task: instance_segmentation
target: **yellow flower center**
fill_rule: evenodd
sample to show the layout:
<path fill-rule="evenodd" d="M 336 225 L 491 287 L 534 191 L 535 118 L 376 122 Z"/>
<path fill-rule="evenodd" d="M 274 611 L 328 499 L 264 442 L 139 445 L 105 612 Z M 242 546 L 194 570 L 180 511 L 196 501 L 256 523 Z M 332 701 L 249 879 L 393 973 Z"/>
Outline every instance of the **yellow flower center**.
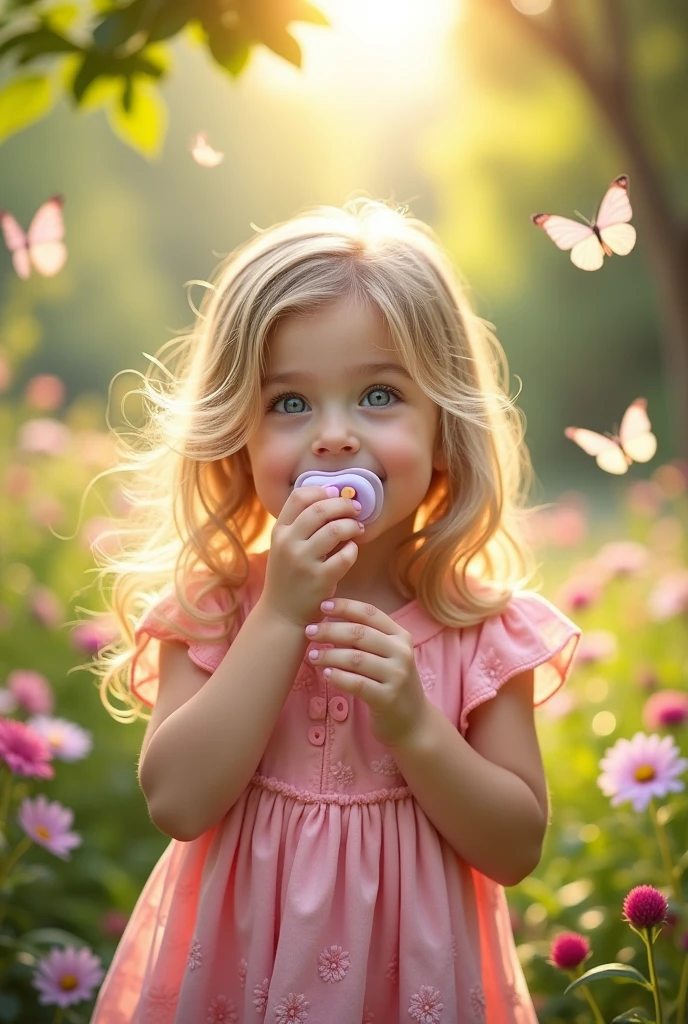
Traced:
<path fill-rule="evenodd" d="M 655 769 L 649 765 L 640 765 L 636 770 L 634 774 L 635 781 L 644 782 L 650 781 L 655 778 L 656 774 Z"/>
<path fill-rule="evenodd" d="M 78 982 L 76 977 L 74 975 L 70 975 L 66 974 L 60 978 L 60 985 L 63 990 L 71 990 L 77 987 Z"/>
<path fill-rule="evenodd" d="M 44 838 L 47 839 L 51 839 L 51 834 L 49 830 L 44 826 L 40 825 L 36 827 L 36 832 Z"/>
<path fill-rule="evenodd" d="M 54 747 L 61 747 L 63 744 L 63 738 L 62 733 L 58 732 L 53 732 L 49 734 L 48 740 L 50 744 Z"/>

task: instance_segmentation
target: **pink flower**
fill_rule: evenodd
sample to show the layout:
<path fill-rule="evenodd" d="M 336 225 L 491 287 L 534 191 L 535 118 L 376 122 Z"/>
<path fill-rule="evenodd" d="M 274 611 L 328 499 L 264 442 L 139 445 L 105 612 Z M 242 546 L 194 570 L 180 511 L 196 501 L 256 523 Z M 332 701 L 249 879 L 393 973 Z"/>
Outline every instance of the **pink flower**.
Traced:
<path fill-rule="evenodd" d="M 17 443 L 20 450 L 37 454 L 60 455 L 66 451 L 71 435 L 69 428 L 64 424 L 56 420 L 48 418 L 28 420 L 19 429 Z"/>
<path fill-rule="evenodd" d="M 63 381 L 57 376 L 50 374 L 40 374 L 31 378 L 27 384 L 24 395 L 26 402 L 34 408 L 41 411 L 53 411 L 61 406 L 64 402 L 66 390 Z"/>
<path fill-rule="evenodd" d="M 562 504 L 555 507 L 550 523 L 550 538 L 553 544 L 560 548 L 570 548 L 578 546 L 586 538 L 588 523 L 586 514 L 578 496 L 574 496 L 572 504 Z"/>
<path fill-rule="evenodd" d="M 617 654 L 618 644 L 616 635 L 606 630 L 592 630 L 583 632 L 576 656 L 576 663 L 579 665 L 610 661 L 614 659 Z"/>
<path fill-rule="evenodd" d="M 69 831 L 74 819 L 73 811 L 64 807 L 56 801 L 50 802 L 42 794 L 34 799 L 26 798 L 20 804 L 18 816 L 19 823 L 25 832 L 32 840 L 63 860 L 69 860 L 69 850 L 81 844 L 81 837 L 76 833 Z"/>
<path fill-rule="evenodd" d="M 665 919 L 668 904 L 664 896 L 654 887 L 647 885 L 641 885 L 632 889 L 625 898 L 623 906 L 624 917 L 637 929 L 646 929 L 661 925 Z"/>
<path fill-rule="evenodd" d="M 15 500 L 20 500 L 26 497 L 30 492 L 34 484 L 35 477 L 33 472 L 29 467 L 16 463 L 8 466 L 5 472 L 4 483 L 5 492 L 8 497 Z"/>
<path fill-rule="evenodd" d="M 681 496 L 688 488 L 688 463 L 683 460 L 677 460 L 672 463 L 665 464 L 657 468 L 653 474 L 653 479 L 667 498 L 674 499 Z"/>
<path fill-rule="evenodd" d="M 631 541 L 619 541 L 608 543 L 602 546 L 595 557 L 595 562 L 608 578 L 622 575 L 636 575 L 642 573 L 647 567 L 649 560 L 649 551 L 644 545 Z"/>
<path fill-rule="evenodd" d="M 643 709 L 643 722 L 649 730 L 685 725 L 688 720 L 688 693 L 684 691 L 671 690 L 667 689 L 658 691 L 651 695 L 646 702 Z"/>
<path fill-rule="evenodd" d="M 101 932 L 109 938 L 117 939 L 123 934 L 129 919 L 129 915 L 119 910 L 110 910 L 101 915 L 100 922 Z"/>
<path fill-rule="evenodd" d="M 47 494 L 37 496 L 30 501 L 28 508 L 28 513 L 32 522 L 39 526 L 48 528 L 57 525 L 63 517 L 65 512 L 64 505 L 52 496 Z"/>
<path fill-rule="evenodd" d="M 583 936 L 574 932 L 564 932 L 557 935 L 550 946 L 550 963 L 562 970 L 572 970 L 576 968 L 586 960 L 590 954 L 590 946 L 588 940 Z"/>
<path fill-rule="evenodd" d="M 627 492 L 627 500 L 630 510 L 638 515 L 655 516 L 661 510 L 664 500 L 664 496 L 659 486 L 651 481 L 639 481 L 630 485 Z"/>
<path fill-rule="evenodd" d="M 54 778 L 54 770 L 48 762 L 53 757 L 46 741 L 29 726 L 22 722 L 0 718 L 0 757 L 14 774 L 29 777 L 48 779 Z"/>
<path fill-rule="evenodd" d="M 47 956 L 39 960 L 32 982 L 34 987 L 40 992 L 39 1001 L 42 1005 L 50 1004 L 66 1007 L 82 1001 L 91 999 L 94 991 L 104 977 L 100 959 L 85 947 L 78 950 L 70 946 L 65 949 L 53 948 Z"/>
<path fill-rule="evenodd" d="M 591 573 L 586 574 L 579 572 L 567 581 L 558 592 L 556 600 L 563 610 L 573 612 L 582 610 L 596 603 L 602 595 L 602 581 Z"/>
<path fill-rule="evenodd" d="M 63 719 L 39 715 L 29 720 L 30 726 L 48 742 L 54 758 L 68 762 L 74 762 L 84 758 L 93 748 L 92 734 L 88 731 L 73 723 Z"/>
<path fill-rule="evenodd" d="M 17 669 L 11 672 L 7 679 L 7 686 L 23 710 L 31 714 L 47 714 L 52 712 L 54 705 L 54 696 L 48 679 L 40 673 L 30 670 Z"/>
<path fill-rule="evenodd" d="M 77 649 L 88 654 L 95 654 L 103 647 L 113 641 L 117 634 L 112 622 L 104 615 L 101 619 L 85 621 L 77 624 L 71 631 L 72 642 Z"/>
<path fill-rule="evenodd" d="M 611 805 L 615 807 L 627 801 L 631 802 L 636 812 L 645 810 L 652 798 L 665 796 L 670 792 L 682 792 L 685 786 L 677 778 L 688 766 L 688 760 L 679 757 L 679 751 L 670 736 L 661 737 L 655 734 L 648 736 L 638 731 L 631 741 L 621 738 L 612 748 L 608 748 L 599 764 L 604 773 L 596 780 L 604 795 L 611 797 Z"/>
<path fill-rule="evenodd" d="M 54 592 L 47 587 L 38 585 L 33 587 L 28 597 L 29 608 L 36 621 L 45 628 L 53 628 L 61 624 L 64 620 L 64 608 L 61 601 Z"/>
<path fill-rule="evenodd" d="M 0 349 L 0 392 L 6 391 L 10 386 L 12 378 L 12 371 L 9 363 L 7 359 L 5 350 Z"/>
<path fill-rule="evenodd" d="M 651 617 L 656 621 L 664 621 L 688 611 L 688 569 L 681 569 L 664 575 L 649 597 L 648 606 Z"/>

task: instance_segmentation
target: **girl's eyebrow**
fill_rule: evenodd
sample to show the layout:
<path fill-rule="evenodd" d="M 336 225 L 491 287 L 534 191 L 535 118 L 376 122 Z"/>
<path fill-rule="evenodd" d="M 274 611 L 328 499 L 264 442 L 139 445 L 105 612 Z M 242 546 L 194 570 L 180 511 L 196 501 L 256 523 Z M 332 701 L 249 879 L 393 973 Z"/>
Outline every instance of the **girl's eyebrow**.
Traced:
<path fill-rule="evenodd" d="M 350 373 L 362 376 L 374 373 L 395 373 L 409 380 L 413 380 L 411 375 L 405 367 L 399 364 L 390 362 L 373 362 L 360 365 L 351 369 Z M 287 383 L 291 381 L 310 381 L 316 379 L 316 375 L 311 373 L 285 372 L 285 373 L 269 375 L 262 379 L 262 387 L 266 387 L 272 384 L 281 383 Z"/>

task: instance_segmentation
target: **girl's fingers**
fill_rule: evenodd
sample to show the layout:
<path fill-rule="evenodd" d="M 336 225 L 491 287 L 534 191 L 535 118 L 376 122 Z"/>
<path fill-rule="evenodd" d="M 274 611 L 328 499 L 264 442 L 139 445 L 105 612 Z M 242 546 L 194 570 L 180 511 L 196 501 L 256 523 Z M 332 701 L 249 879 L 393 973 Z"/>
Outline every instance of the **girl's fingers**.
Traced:
<path fill-rule="evenodd" d="M 344 649 L 329 648 L 318 652 L 310 652 L 319 654 L 317 659 L 310 658 L 311 664 L 321 668 L 331 668 L 335 671 L 331 681 L 336 685 L 337 670 L 341 670 L 353 678 L 359 676 L 378 682 L 384 682 L 385 676 L 386 660 L 372 654 Z"/>
<path fill-rule="evenodd" d="M 345 647 L 352 648 L 380 656 L 388 656 L 392 653 L 389 649 L 389 638 L 372 627 L 354 623 L 324 621 L 310 625 L 305 629 L 306 638 L 315 643 L 331 643 L 338 647 Z"/>

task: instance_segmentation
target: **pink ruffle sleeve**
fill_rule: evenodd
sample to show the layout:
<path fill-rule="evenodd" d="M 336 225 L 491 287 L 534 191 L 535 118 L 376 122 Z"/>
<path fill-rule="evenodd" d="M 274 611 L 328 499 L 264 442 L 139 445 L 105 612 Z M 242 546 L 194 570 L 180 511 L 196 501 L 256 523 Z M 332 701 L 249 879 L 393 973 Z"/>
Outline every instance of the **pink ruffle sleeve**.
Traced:
<path fill-rule="evenodd" d="M 189 657 L 193 663 L 210 674 L 216 670 L 237 634 L 243 623 L 246 609 L 239 593 L 239 611 L 227 636 L 221 637 L 227 626 L 226 619 L 232 604 L 231 598 L 226 589 L 218 588 L 198 600 L 198 609 L 207 614 L 224 614 L 225 620 L 209 624 L 200 623 L 184 612 L 171 587 L 146 614 L 136 627 L 135 634 L 137 649 L 130 667 L 129 683 L 132 694 L 149 707 L 154 707 L 158 690 L 158 662 L 160 641 L 176 640 L 187 644 Z M 202 581 L 197 581 L 189 586 L 189 593 L 192 603 L 194 594 L 202 586 Z M 201 640 L 193 640 L 180 632 L 178 627 L 201 636 Z"/>
<path fill-rule="evenodd" d="M 534 705 L 539 705 L 553 695 L 564 682 L 570 670 L 581 633 L 577 626 L 547 600 L 533 591 L 515 592 L 504 611 L 487 619 L 480 625 L 464 631 L 462 646 L 462 662 L 464 685 L 459 727 L 462 734 L 466 732 L 470 712 L 479 705 L 493 698 L 508 680 L 526 670 L 534 669 Z"/>

